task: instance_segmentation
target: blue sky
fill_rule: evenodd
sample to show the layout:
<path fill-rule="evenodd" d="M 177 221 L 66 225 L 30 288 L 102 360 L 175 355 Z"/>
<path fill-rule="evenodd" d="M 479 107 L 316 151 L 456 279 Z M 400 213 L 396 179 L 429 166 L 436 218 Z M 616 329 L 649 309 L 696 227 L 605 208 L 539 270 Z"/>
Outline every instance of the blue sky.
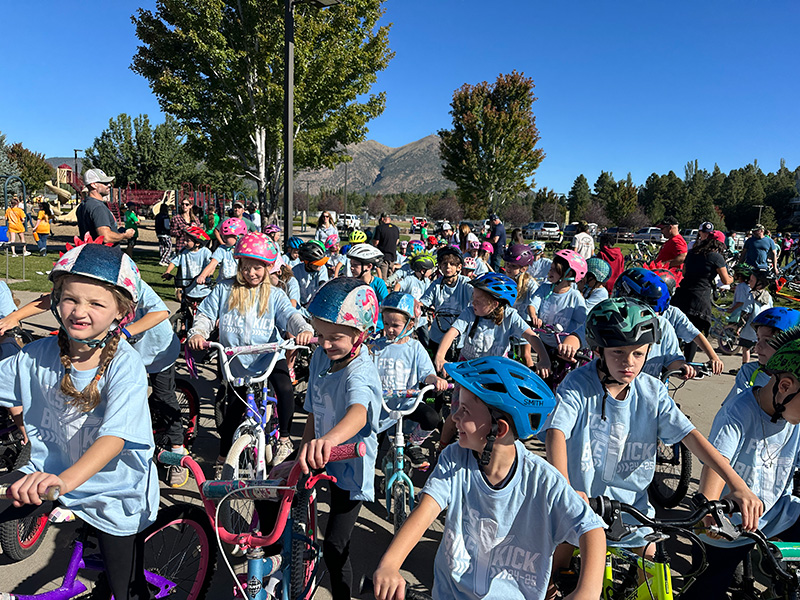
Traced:
<path fill-rule="evenodd" d="M 539 100 L 533 105 L 546 157 L 535 176 L 536 184 L 566 193 L 580 172 L 593 183 L 602 170 L 611 170 L 618 179 L 631 172 L 635 182 L 642 184 L 650 173 L 682 172 L 687 161 L 698 159 L 702 168 L 712 169 L 716 161 L 725 172 L 757 159 L 764 171 L 776 171 L 782 157 L 793 170 L 800 162 L 800 78 L 797 73 L 800 4 L 796 0 L 740 1 L 543 2 L 538 0 L 387 0 L 385 20 L 393 23 L 389 43 L 397 55 L 374 87 L 387 92 L 386 112 L 370 124 L 369 138 L 395 148 L 450 126 L 449 105 L 454 90 L 465 83 L 477 83 L 515 69 L 533 78 Z M 145 80 L 128 69 L 137 44 L 130 18 L 133 3 L 94 0 L 72 3 L 41 1 L 5 5 L 6 26 L 0 39 L 4 92 L 0 96 L 0 132 L 48 156 L 71 156 L 73 148 L 85 148 L 118 113 L 148 113 L 156 123 L 163 118 Z M 140 2 L 144 8 L 153 8 L 155 1 Z"/>

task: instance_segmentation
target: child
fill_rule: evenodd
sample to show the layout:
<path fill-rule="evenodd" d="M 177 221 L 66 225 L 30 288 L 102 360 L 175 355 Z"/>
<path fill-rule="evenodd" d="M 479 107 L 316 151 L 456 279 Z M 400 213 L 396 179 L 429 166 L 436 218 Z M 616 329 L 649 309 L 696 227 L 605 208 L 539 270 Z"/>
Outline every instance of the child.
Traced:
<path fill-rule="evenodd" d="M 584 298 L 573 283 L 582 280 L 587 271 L 586 260 L 573 250 L 564 249 L 556 252 L 547 275 L 548 283 L 542 284 L 534 293 L 530 311 L 533 327 L 538 328 L 545 324 L 553 326 L 560 325 L 564 333 L 574 333 L 583 326 L 586 316 L 586 308 Z M 555 343 L 546 337 L 544 341 L 549 345 L 555 347 Z"/>
<path fill-rule="evenodd" d="M 631 505 L 648 516 L 655 516 L 655 510 L 648 500 L 647 489 L 653 479 L 658 439 L 669 445 L 682 442 L 704 463 L 721 475 L 734 491 L 731 495 L 747 516 L 746 525 L 751 528 L 757 523 L 760 502 L 727 462 L 695 428 L 670 397 L 663 383 L 642 371 L 649 348 L 661 338 L 661 322 L 650 307 L 634 299 L 614 298 L 600 302 L 587 317 L 586 340 L 599 358 L 570 372 L 558 388 L 556 407 L 545 425 L 547 458 L 569 481 L 575 490 L 585 498 L 603 495 Z M 643 548 L 645 531 L 640 529 L 614 545 Z M 564 558 L 559 551 L 557 564 Z"/>
<path fill-rule="evenodd" d="M 401 240 L 398 244 L 398 248 L 396 254 L 395 269 L 402 268 L 407 262 L 409 255 L 408 251 L 409 247 L 409 240 Z"/>
<path fill-rule="evenodd" d="M 326 254 L 323 243 L 316 240 L 311 240 L 300 247 L 298 256 L 301 262 L 291 268 L 298 283 L 300 291 L 300 302 L 302 307 L 306 307 L 310 302 L 316 292 L 329 279 L 327 269 L 322 267 L 328 262 L 329 258 Z"/>
<path fill-rule="evenodd" d="M 136 205 L 132 202 L 127 202 L 127 209 L 124 214 L 124 226 L 126 230 L 131 229 L 135 232 L 132 237 L 128 239 L 126 253 L 130 256 L 132 256 L 134 247 L 138 238 L 138 228 L 140 219 L 136 212 Z"/>
<path fill-rule="evenodd" d="M 297 343 L 303 346 L 310 341 L 313 331 L 282 290 L 272 288 L 267 270 L 278 258 L 279 250 L 265 234 L 253 232 L 242 237 L 235 248 L 234 257 L 239 261 L 236 278 L 219 283 L 199 307 L 194 323 L 188 334 L 190 349 L 200 350 L 210 335 L 216 321 L 219 320 L 219 342 L 225 346 L 238 346 L 278 341 L 283 332 L 296 337 Z M 289 371 L 285 358 L 281 356 L 268 379 L 277 396 L 280 439 L 271 463 L 277 465 L 293 451 L 289 435 L 294 409 L 294 396 Z M 222 424 L 219 428 L 220 450 L 216 465 L 220 471 L 232 443 L 232 438 L 245 410 L 244 402 L 229 402 Z M 231 374 L 236 378 L 260 375 L 271 362 L 273 354 L 239 355 L 230 364 Z M 227 391 L 244 399 L 244 389 L 234 388 Z"/>
<path fill-rule="evenodd" d="M 191 301 L 200 301 L 210 293 L 210 288 L 204 284 L 199 283 L 196 279 L 208 265 L 211 259 L 211 252 L 203 245 L 211 239 L 200 226 L 189 226 L 183 232 L 185 243 L 184 249 L 171 260 L 164 274 L 162 274 L 162 279 L 168 279 L 173 277 L 171 273 L 174 267 L 178 267 L 180 277 L 175 279 L 176 289 L 176 300 L 181 301 L 184 296 Z"/>
<path fill-rule="evenodd" d="M 158 213 L 155 218 L 155 229 L 159 244 L 159 265 L 166 266 L 169 264 L 170 257 L 172 250 L 172 242 L 170 232 L 170 220 L 169 215 L 170 207 L 166 202 L 162 202 Z"/>
<path fill-rule="evenodd" d="M 294 308 L 300 307 L 300 292 L 298 283 L 293 274 L 292 270 L 286 265 L 280 256 L 272 266 L 269 271 L 271 284 L 283 290 L 289 298 Z"/>
<path fill-rule="evenodd" d="M 586 306 L 587 312 L 597 304 L 609 297 L 608 291 L 605 287 L 605 283 L 611 277 L 611 268 L 609 264 L 601 258 L 596 257 L 592 257 L 587 260 L 587 273 L 583 280 L 577 284 L 581 287 Z"/>
<path fill-rule="evenodd" d="M 770 342 L 779 332 L 800 326 L 800 311 L 783 307 L 773 307 L 763 311 L 753 319 L 752 325 L 757 334 L 758 341 L 755 347 L 758 359 L 745 364 L 738 370 L 733 387 L 724 400 L 723 405 L 749 388 L 756 387 L 764 387 L 769 380 L 769 375 L 764 371 L 764 367 L 775 351 Z"/>
<path fill-rule="evenodd" d="M 485 260 L 481 260 L 479 256 L 481 248 L 481 242 L 476 239 L 468 242 L 467 245 L 467 249 L 468 255 L 476 261 L 475 277 L 478 277 L 490 271 L 488 265 Z"/>
<path fill-rule="evenodd" d="M 475 273 L 476 271 L 478 260 L 470 256 L 464 256 L 464 262 L 462 268 L 462 274 L 472 280 L 476 277 Z"/>
<path fill-rule="evenodd" d="M 11 206 L 5 212 L 5 216 L 12 252 L 12 256 L 19 256 L 16 252 L 16 234 L 20 236 L 24 255 L 29 257 L 30 253 L 26 248 L 25 231 L 25 227 L 24 223 L 26 218 L 26 214 L 19 206 L 19 200 L 15 195 L 11 201 Z"/>
<path fill-rule="evenodd" d="M 533 314 L 530 309 L 534 294 L 539 286 L 535 279 L 531 277 L 527 269 L 533 261 L 533 253 L 529 246 L 521 244 L 512 244 L 506 250 L 503 257 L 504 261 L 505 272 L 517 285 L 517 295 L 513 304 L 514 308 L 526 322 L 530 323 Z"/>
<path fill-rule="evenodd" d="M 329 282 L 321 288 L 308 307 L 319 339 L 319 346 L 312 356 L 309 368 L 309 384 L 304 406 L 309 413 L 298 458 L 304 472 L 324 468 L 338 480 L 330 485 L 330 512 L 323 541 L 323 555 L 330 575 L 333 600 L 349 600 L 353 592 L 349 547 L 350 539 L 362 502 L 374 500 L 374 469 L 377 452 L 377 429 L 381 406 L 382 390 L 376 367 L 362 345 L 369 332 L 375 330 L 378 314 L 378 301 L 372 288 L 357 279 L 340 277 Z M 364 441 L 368 452 L 363 458 L 327 464 L 331 447 L 341 444 Z"/>
<path fill-rule="evenodd" d="M 383 261 L 383 253 L 374 246 L 370 244 L 358 244 L 350 248 L 347 256 L 350 262 L 350 269 L 352 273 L 352 277 L 359 279 L 371 287 L 376 293 L 379 303 L 388 295 L 388 288 L 383 280 L 375 275 L 375 270 L 379 264 Z M 380 319 L 378 329 L 381 330 Z"/>
<path fill-rule="evenodd" d="M 752 272 L 752 267 L 745 263 L 740 263 L 734 267 L 734 276 L 736 284 L 732 305 L 725 311 L 731 315 L 742 307 L 750 294 L 749 279 Z"/>
<path fill-rule="evenodd" d="M 479 262 L 479 266 L 475 269 L 480 271 L 484 274 L 487 272 L 494 272 L 490 265 L 491 261 L 491 255 L 493 254 L 494 248 L 491 242 L 485 241 L 481 243 L 480 249 L 477 254 L 477 258 Z"/>
<path fill-rule="evenodd" d="M 431 360 L 421 343 L 411 337 L 416 325 L 418 309 L 414 297 L 409 294 L 398 292 L 391 292 L 382 303 L 381 310 L 384 327 L 384 336 L 378 339 L 370 348 L 377 368 L 384 391 L 400 391 L 414 388 L 422 382 L 435 385 L 437 391 L 442 392 L 447 389 L 447 381 L 437 377 Z M 409 439 L 405 453 L 414 468 L 427 468 L 430 464 L 424 454 L 420 445 L 439 424 L 439 415 L 432 407 L 423 402 L 407 418 L 417 424 Z M 390 421 L 386 412 L 382 411 L 378 432 L 384 431 L 393 425 L 395 421 Z M 391 399 L 387 402 L 392 406 L 398 406 L 398 399 Z M 402 399 L 400 408 L 409 401 Z"/>
<path fill-rule="evenodd" d="M 412 254 L 404 268 L 408 268 L 413 274 L 402 278 L 394 287 L 394 291 L 409 294 L 419 301 L 429 286 L 430 279 L 436 267 L 435 257 L 430 252 L 423 250 L 417 250 Z M 426 314 L 420 314 L 415 321 L 417 338 L 426 348 L 429 342 L 428 321 Z"/>
<path fill-rule="evenodd" d="M 217 283 L 234 278 L 237 271 L 237 262 L 233 255 L 235 245 L 240 238 L 247 233 L 247 227 L 243 220 L 236 218 L 230 218 L 223 221 L 219 229 L 223 240 L 223 244 L 216 248 L 212 254 L 209 263 L 196 279 L 199 284 L 204 284 L 207 278 L 213 274 L 218 264 L 220 269 L 217 279 Z"/>
<path fill-rule="evenodd" d="M 534 241 L 529 246 L 533 253 L 533 259 L 531 263 L 528 267 L 528 273 L 539 285 L 546 280 L 553 261 L 544 257 L 545 243 L 540 241 Z"/>
<path fill-rule="evenodd" d="M 600 237 L 600 249 L 598 253 L 598 257 L 606 261 L 611 267 L 611 275 L 606 283 L 607 290 L 611 292 L 616 281 L 625 268 L 625 260 L 620 249 L 616 246 L 617 240 L 615 235 L 607 235 L 605 234 Z"/>
<path fill-rule="evenodd" d="M 297 236 L 291 236 L 288 241 L 288 246 L 287 253 L 282 257 L 285 264 L 291 269 L 292 269 L 301 262 L 299 255 L 299 249 L 304 243 L 303 239 Z"/>
<path fill-rule="evenodd" d="M 768 343 L 776 351 L 765 366 L 770 376 L 765 385 L 746 389 L 731 402 L 726 403 L 715 417 L 709 438 L 722 455 L 730 461 L 733 468 L 757 493 L 764 505 L 764 511 L 757 523 L 758 527 L 768 539 L 778 538 L 789 543 L 800 539 L 800 499 L 792 494 L 794 474 L 800 452 L 800 401 L 796 399 L 800 389 L 800 330 L 796 328 L 778 334 Z M 682 598 L 709 598 L 709 590 L 716 590 L 712 597 L 722 596 L 731 584 L 735 570 L 754 545 L 747 537 L 732 541 L 703 536 L 708 567 Z M 707 499 L 717 499 L 729 489 L 716 473 L 704 465 L 701 477 L 700 491 Z M 735 513 L 730 519 L 739 523 L 742 517 Z M 748 524 L 745 516 L 745 529 L 753 529 L 754 524 Z"/>
<path fill-rule="evenodd" d="M 421 304 L 436 313 L 459 315 L 469 304 L 472 298 L 472 286 L 468 285 L 470 281 L 466 276 L 460 275 L 463 258 L 459 250 L 453 247 L 444 247 L 437 252 L 437 261 L 441 276 L 433 281 L 428 287 L 420 299 Z M 428 350 L 431 357 L 435 355 L 446 331 L 456 316 L 441 317 L 437 316 L 432 320 Z M 440 327 L 440 322 L 445 328 Z"/>
<path fill-rule="evenodd" d="M 554 406 L 553 395 L 544 382 L 524 366 L 504 357 L 485 357 L 462 363 L 448 363 L 446 371 L 460 387 L 461 402 L 454 418 L 460 433 L 458 443 L 445 449 L 421 493 L 419 503 L 394 538 L 373 576 L 377 600 L 397 600 L 403 596 L 405 584 L 399 570 L 407 556 L 442 510 L 447 510 L 444 533 L 435 558 L 433 596 L 437 598 L 479 598 L 544 599 L 550 572 L 550 558 L 558 544 L 565 542 L 581 547 L 581 573 L 575 597 L 599 598 L 606 551 L 605 538 L 601 521 L 552 467 L 526 449 L 521 441 L 533 436 Z"/>
<path fill-rule="evenodd" d="M 37 220 L 33 228 L 33 232 L 34 238 L 37 242 L 38 251 L 41 256 L 46 256 L 47 252 L 47 240 L 51 232 L 50 222 L 53 216 L 51 212 L 49 202 L 42 200 L 39 205 L 39 211 L 37 216 Z"/>
<path fill-rule="evenodd" d="M 107 578 L 115 598 L 150 598 L 144 575 L 144 537 L 138 534 L 155 520 L 159 502 L 159 490 L 153 457 L 154 443 L 148 410 L 146 375 L 141 359 L 127 342 L 121 340 L 119 325 L 129 318 L 138 298 L 136 282 L 139 278 L 120 249 L 89 243 L 66 252 L 52 269 L 52 307 L 60 328 L 58 336 L 49 336 L 27 345 L 22 351 L 0 363 L 0 406 L 21 406 L 31 446 L 31 461 L 20 469 L 0 477 L 0 483 L 9 484 L 11 500 L 0 500 L 0 520 L 19 519 L 51 511 L 55 503 L 41 501 L 39 496 L 52 486 L 60 487 L 60 502 L 97 530 Z"/>
<path fill-rule="evenodd" d="M 329 279 L 333 279 L 339 276 L 342 268 L 346 262 L 346 257 L 340 251 L 340 240 L 338 234 L 334 234 L 325 239 L 325 247 L 330 255 L 327 265 Z"/>
<path fill-rule="evenodd" d="M 434 235 L 430 235 L 422 239 L 424 239 L 426 243 L 426 248 L 429 252 L 437 249 L 439 245 L 439 239 Z"/>
<path fill-rule="evenodd" d="M 767 289 L 769 284 L 768 273 L 767 269 L 754 269 L 751 274 L 748 283 L 750 291 L 742 307 L 742 315 L 748 315 L 746 324 L 739 331 L 739 342 L 742 348 L 742 366 L 750 362 L 750 351 L 755 345 L 757 341 L 757 336 L 751 324 L 754 318 L 763 310 L 767 308 L 772 308 L 773 304 L 772 297 Z"/>

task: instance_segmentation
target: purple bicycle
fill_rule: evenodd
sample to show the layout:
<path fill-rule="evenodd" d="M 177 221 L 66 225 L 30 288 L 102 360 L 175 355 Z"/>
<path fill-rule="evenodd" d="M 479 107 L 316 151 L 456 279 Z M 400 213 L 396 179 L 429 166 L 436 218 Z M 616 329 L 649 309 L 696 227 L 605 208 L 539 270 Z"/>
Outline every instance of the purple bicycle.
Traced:
<path fill-rule="evenodd" d="M 202 600 L 208 591 L 215 568 L 218 550 L 208 519 L 203 509 L 197 506 L 182 504 L 160 508 L 156 521 L 145 530 L 145 575 L 153 598 L 168 598 L 179 600 Z M 94 598 L 111 597 L 111 592 L 106 583 L 102 558 L 99 554 L 86 554 L 86 550 L 91 547 L 92 528 L 84 523 L 78 529 L 72 544 L 72 554 L 61 584 L 57 589 L 30 595 L 0 593 L 0 598 L 7 600 L 69 600 L 88 592 L 87 584 L 77 578 L 80 572 L 87 571 L 101 572 L 91 592 Z M 76 516 L 72 512 L 59 506 L 49 512 L 49 520 L 53 523 L 74 521 Z M 42 501 L 56 501 L 58 496 L 58 488 L 49 488 Z M 6 496 L 7 488 L 0 485 L 0 495 Z"/>

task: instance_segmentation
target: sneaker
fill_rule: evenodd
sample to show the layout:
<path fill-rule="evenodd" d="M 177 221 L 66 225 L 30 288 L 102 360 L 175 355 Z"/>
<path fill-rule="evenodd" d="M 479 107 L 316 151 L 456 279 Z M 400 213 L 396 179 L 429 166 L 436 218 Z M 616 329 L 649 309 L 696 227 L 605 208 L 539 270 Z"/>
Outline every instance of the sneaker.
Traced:
<path fill-rule="evenodd" d="M 179 488 L 183 486 L 188 482 L 189 476 L 189 472 L 187 468 L 175 465 L 171 465 L 168 467 L 167 478 L 167 482 L 170 487 L 175 488 Z"/>
<path fill-rule="evenodd" d="M 411 444 L 406 447 L 405 451 L 405 455 L 408 459 L 412 467 L 419 469 L 424 469 L 429 468 L 430 464 L 421 447 L 417 445 Z"/>
<path fill-rule="evenodd" d="M 26 249 L 23 253 L 23 256 L 29 256 L 32 254 L 28 251 Z"/>
<path fill-rule="evenodd" d="M 271 462 L 271 466 L 276 466 L 284 462 L 293 450 L 293 445 L 291 441 L 287 436 L 279 439 L 275 447 L 273 457 Z"/>

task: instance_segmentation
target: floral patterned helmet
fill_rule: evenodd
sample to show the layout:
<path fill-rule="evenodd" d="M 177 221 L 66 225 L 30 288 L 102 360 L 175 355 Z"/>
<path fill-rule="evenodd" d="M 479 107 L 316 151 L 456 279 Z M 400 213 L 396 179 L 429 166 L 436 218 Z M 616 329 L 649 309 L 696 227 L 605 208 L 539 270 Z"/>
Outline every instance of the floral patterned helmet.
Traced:
<path fill-rule="evenodd" d="M 134 302 L 138 302 L 141 283 L 139 272 L 134 262 L 117 247 L 111 247 L 100 244 L 89 243 L 77 246 L 62 255 L 55 264 L 49 276 L 50 280 L 54 281 L 59 277 L 65 275 L 76 275 L 100 281 L 114 286 L 131 298 Z"/>
<path fill-rule="evenodd" d="M 234 250 L 234 256 L 236 259 L 245 258 L 250 258 L 268 264 L 274 263 L 280 254 L 280 252 L 274 241 L 265 234 L 258 232 L 251 232 L 242 237 L 237 243 Z"/>
<path fill-rule="evenodd" d="M 326 238 L 324 244 L 326 250 L 329 250 L 340 243 L 340 239 L 338 234 L 332 234 Z"/>
<path fill-rule="evenodd" d="M 329 281 L 319 289 L 308 306 L 308 312 L 315 317 L 334 324 L 350 326 L 362 332 L 370 331 L 377 327 L 379 304 L 376 294 L 370 286 L 355 278 L 341 277 Z"/>
<path fill-rule="evenodd" d="M 247 227 L 244 221 L 238 218 L 229 218 L 221 223 L 221 232 L 223 236 L 233 236 L 238 237 L 247 234 Z"/>

